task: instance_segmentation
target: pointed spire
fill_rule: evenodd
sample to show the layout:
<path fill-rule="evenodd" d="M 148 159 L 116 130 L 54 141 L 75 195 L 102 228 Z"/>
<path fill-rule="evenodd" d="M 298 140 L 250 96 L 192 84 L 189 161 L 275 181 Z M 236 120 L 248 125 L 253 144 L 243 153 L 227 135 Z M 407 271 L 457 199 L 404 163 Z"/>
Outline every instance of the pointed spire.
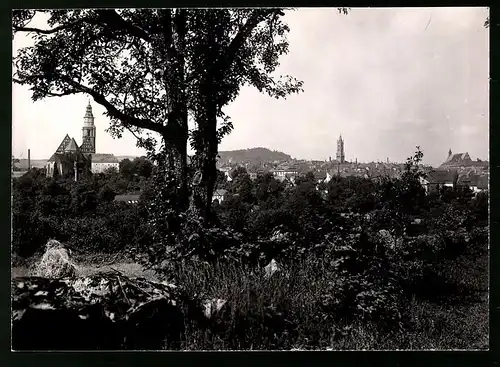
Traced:
<path fill-rule="evenodd" d="M 88 101 L 88 106 L 87 104 L 85 116 L 87 118 L 93 118 L 92 107 L 90 102 L 90 98 Z"/>

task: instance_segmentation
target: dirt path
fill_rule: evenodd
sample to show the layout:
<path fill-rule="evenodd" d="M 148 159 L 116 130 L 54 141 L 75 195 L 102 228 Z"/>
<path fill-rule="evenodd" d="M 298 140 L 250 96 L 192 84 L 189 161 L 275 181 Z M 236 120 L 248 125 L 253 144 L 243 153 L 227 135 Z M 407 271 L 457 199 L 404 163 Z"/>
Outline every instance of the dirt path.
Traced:
<path fill-rule="evenodd" d="M 128 277 L 143 277 L 149 280 L 156 280 L 154 272 L 143 268 L 140 264 L 132 262 L 122 262 L 124 261 L 102 266 L 98 264 L 76 264 L 78 276 L 87 276 L 101 272 L 106 271 L 118 270 Z M 12 278 L 24 276 L 29 276 L 33 275 L 31 270 L 27 267 L 17 266 L 19 267 L 13 267 L 11 274 Z"/>

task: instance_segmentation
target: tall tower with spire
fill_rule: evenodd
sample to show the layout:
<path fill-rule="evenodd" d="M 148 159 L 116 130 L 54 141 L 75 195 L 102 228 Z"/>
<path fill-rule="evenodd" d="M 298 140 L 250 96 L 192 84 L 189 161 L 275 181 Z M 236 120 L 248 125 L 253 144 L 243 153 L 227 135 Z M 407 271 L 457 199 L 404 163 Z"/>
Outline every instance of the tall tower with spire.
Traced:
<path fill-rule="evenodd" d="M 345 161 L 344 144 L 344 142 L 341 135 L 340 136 L 337 142 L 337 152 L 336 156 L 337 162 L 341 163 L 342 165 Z"/>
<path fill-rule="evenodd" d="M 84 118 L 84 122 L 82 130 L 82 144 L 80 148 L 83 153 L 96 153 L 96 128 L 94 124 L 94 117 L 92 112 L 92 108 L 89 99 L 89 102 L 86 108 L 86 112 Z"/>

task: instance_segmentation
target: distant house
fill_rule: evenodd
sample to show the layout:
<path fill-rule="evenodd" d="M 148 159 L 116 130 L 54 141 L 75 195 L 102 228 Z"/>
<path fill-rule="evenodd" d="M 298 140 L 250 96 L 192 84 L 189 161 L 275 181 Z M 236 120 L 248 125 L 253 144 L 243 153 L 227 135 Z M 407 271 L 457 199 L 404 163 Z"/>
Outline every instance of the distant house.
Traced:
<path fill-rule="evenodd" d="M 468 187 L 475 193 L 477 193 L 488 189 L 488 176 L 484 175 L 470 175 L 466 176 L 463 176 L 459 177 L 457 182 L 459 186 L 464 186 Z"/>
<path fill-rule="evenodd" d="M 489 190 L 489 177 L 484 175 L 480 176 L 477 176 L 477 178 L 475 182 L 471 184 L 471 188 L 472 188 L 474 192 L 478 192 L 482 191 Z"/>
<path fill-rule="evenodd" d="M 434 192 L 438 192 L 440 188 L 447 187 L 454 187 L 456 184 L 458 179 L 458 175 L 456 171 L 440 170 L 433 170 L 428 173 L 426 178 L 421 180 L 422 185 L 425 189 L 427 193 Z"/>
<path fill-rule="evenodd" d="M 213 195 L 212 201 L 218 200 L 219 203 L 223 201 L 224 201 L 227 190 L 223 189 L 219 189 L 215 191 Z"/>
<path fill-rule="evenodd" d="M 327 172 L 325 171 L 314 171 L 313 174 L 315 179 L 318 183 L 325 182 L 325 181 L 327 178 Z"/>
<path fill-rule="evenodd" d="M 283 168 L 278 168 L 271 171 L 275 177 L 276 178 L 281 181 L 285 181 L 283 180 L 288 179 L 293 182 L 297 176 L 299 172 L 295 169 L 282 167 Z"/>
<path fill-rule="evenodd" d="M 115 168 L 119 172 L 119 161 L 117 157 L 112 154 L 105 154 L 95 153 L 90 155 L 91 159 L 91 169 L 92 173 L 101 173 L 111 168 Z"/>
<path fill-rule="evenodd" d="M 124 202 L 128 204 L 136 204 L 138 203 L 140 198 L 140 194 L 126 194 L 124 195 L 116 195 L 114 199 L 114 201 L 119 202 Z"/>

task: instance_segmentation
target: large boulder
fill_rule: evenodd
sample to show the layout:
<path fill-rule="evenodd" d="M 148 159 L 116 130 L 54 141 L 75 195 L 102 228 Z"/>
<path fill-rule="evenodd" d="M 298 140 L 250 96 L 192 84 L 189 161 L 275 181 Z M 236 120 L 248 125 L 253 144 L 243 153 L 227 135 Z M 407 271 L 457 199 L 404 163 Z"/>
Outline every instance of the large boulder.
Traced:
<path fill-rule="evenodd" d="M 276 261 L 275 259 L 272 259 L 268 265 L 264 267 L 265 276 L 266 278 L 270 278 L 272 276 L 277 272 L 279 272 L 281 271 L 281 267 L 280 266 Z"/>
<path fill-rule="evenodd" d="M 179 349 L 184 329 L 184 319 L 202 322 L 206 320 L 201 302 L 189 298 L 183 289 L 169 284 L 152 282 L 142 278 L 132 279 L 117 273 L 110 272 L 97 274 L 87 277 L 52 279 L 37 277 L 26 277 L 12 279 L 12 348 L 18 350 L 145 349 Z"/>
<path fill-rule="evenodd" d="M 55 240 L 49 240 L 46 245 L 46 248 L 44 253 L 36 267 L 35 271 L 38 276 L 51 279 L 57 279 L 67 277 L 72 277 L 76 276 L 76 266 L 70 259 L 69 252 L 63 244 Z"/>
<path fill-rule="evenodd" d="M 213 298 L 211 299 L 206 299 L 203 304 L 204 310 L 204 314 L 207 319 L 210 319 L 217 316 L 221 314 L 224 308 L 224 307 L 227 303 L 227 301 L 223 299 Z"/>

